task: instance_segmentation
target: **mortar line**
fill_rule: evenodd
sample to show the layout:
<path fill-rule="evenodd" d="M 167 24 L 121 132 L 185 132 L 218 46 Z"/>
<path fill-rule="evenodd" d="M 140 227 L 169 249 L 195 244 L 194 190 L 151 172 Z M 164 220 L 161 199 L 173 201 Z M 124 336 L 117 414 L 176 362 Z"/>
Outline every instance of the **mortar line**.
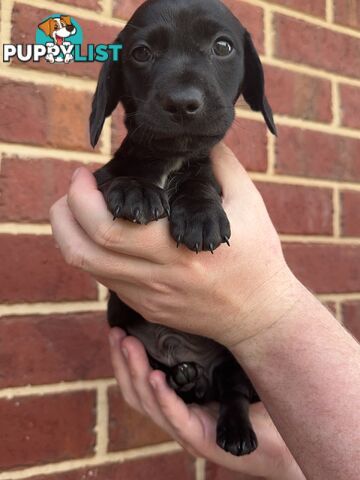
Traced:
<path fill-rule="evenodd" d="M 320 294 L 316 294 L 316 296 L 320 301 L 325 302 L 341 302 L 356 301 L 360 301 L 360 292 L 355 292 L 357 293 L 334 293 Z"/>
<path fill-rule="evenodd" d="M 104 124 L 103 129 L 101 136 L 101 141 L 102 141 L 100 150 L 103 155 L 111 156 L 112 150 L 112 144 L 111 146 L 112 140 L 112 131 L 111 126 L 112 122 L 111 120 L 111 116 L 106 119 Z"/>
<path fill-rule="evenodd" d="M 206 460 L 202 458 L 197 458 L 195 464 L 195 479 L 198 480 L 206 480 Z"/>
<path fill-rule="evenodd" d="M 273 28 L 273 16 L 272 12 L 268 9 L 267 8 L 264 12 L 264 40 L 266 56 L 269 58 L 273 58 L 274 48 L 274 40 L 275 36 Z"/>
<path fill-rule="evenodd" d="M 108 296 L 108 289 L 103 285 L 99 283 L 97 284 L 98 290 L 98 301 L 103 303 L 107 302 Z"/>
<path fill-rule="evenodd" d="M 298 235 L 284 234 L 280 234 L 280 238 L 282 242 L 291 243 L 297 243 L 316 244 L 329 245 L 348 246 L 352 246 L 356 247 L 360 245 L 360 238 L 338 237 L 333 236 L 315 235 Z"/>
<path fill-rule="evenodd" d="M 333 191 L 333 234 L 335 239 L 339 239 L 341 235 L 341 214 L 340 195 L 339 188 L 335 187 Z"/>
<path fill-rule="evenodd" d="M 43 315 L 53 315 L 58 314 L 58 315 L 74 313 L 85 313 L 106 312 L 107 306 L 107 302 L 103 301 L 81 301 L 77 302 L 63 302 L 59 303 L 55 302 L 21 303 L 15 304 L 0 304 L 0 325 L 1 323 L 1 317 L 20 316 Z"/>
<path fill-rule="evenodd" d="M 11 65 L 10 69 L 7 65 L 9 64 L 0 63 L 0 76 L 16 82 L 31 83 L 38 85 L 48 86 L 51 87 L 56 86 L 64 88 L 68 87 L 76 91 L 80 91 L 94 93 L 96 86 L 96 81 L 91 79 L 64 74 L 59 75 L 55 73 L 44 71 L 39 71 L 28 68 L 27 69 Z"/>
<path fill-rule="evenodd" d="M 113 4 L 112 0 L 102 0 L 101 4 L 102 6 L 102 14 L 104 15 L 112 18 L 113 16 Z"/>
<path fill-rule="evenodd" d="M 105 464 L 118 463 L 123 463 L 127 461 L 165 454 L 171 454 L 179 452 L 182 450 L 180 446 L 174 442 L 168 442 L 162 444 L 123 451 L 122 452 L 108 453 L 106 455 L 67 461 L 32 467 L 20 470 L 4 472 L 0 473 L 0 480 L 18 480 L 43 475 L 53 475 L 57 473 L 62 473 L 85 468 L 101 466 Z"/>
<path fill-rule="evenodd" d="M 1 48 L 0 57 L 0 65 L 4 65 L 5 68 L 10 65 L 3 63 L 3 56 L 2 45 L 10 43 L 11 39 L 11 31 L 12 27 L 11 20 L 14 0 L 2 0 L 0 7 L 0 15 L 1 13 L 0 22 L 0 44 Z"/>
<path fill-rule="evenodd" d="M 0 155 L 4 154 L 8 156 L 22 156 L 25 158 L 49 158 L 67 161 L 78 161 L 85 164 L 92 163 L 107 163 L 110 159 L 108 155 L 90 151 L 83 151 L 65 150 L 47 147 L 48 146 L 36 146 L 17 143 L 10 143 L 0 142 Z"/>
<path fill-rule="evenodd" d="M 342 115 L 340 99 L 339 86 L 338 82 L 336 80 L 332 80 L 331 84 L 332 94 L 332 112 L 333 118 L 332 125 L 336 127 L 340 127 L 342 122 Z"/>
<path fill-rule="evenodd" d="M 302 119 L 294 118 L 284 115 L 275 114 L 274 117 L 275 121 L 278 125 L 297 128 L 322 133 L 357 139 L 360 139 L 360 130 L 351 129 L 344 127 L 337 127 L 330 124 L 324 124 Z M 259 113 L 236 107 L 236 115 L 241 118 L 258 121 L 263 121 L 262 115 Z"/>
<path fill-rule="evenodd" d="M 273 135 L 270 131 L 267 131 L 267 163 L 268 161 L 267 168 L 267 175 L 274 175 L 275 171 L 276 157 L 276 150 L 275 152 L 276 146 L 275 138 Z"/>
<path fill-rule="evenodd" d="M 109 439 L 108 438 L 109 415 L 108 398 L 107 394 L 108 390 L 108 384 L 102 384 L 97 387 L 97 396 L 96 421 L 96 425 L 95 429 L 96 435 L 96 446 L 95 448 L 96 456 L 102 456 L 106 455 L 107 451 L 108 443 Z"/>
<path fill-rule="evenodd" d="M 340 301 L 336 301 L 335 303 L 336 317 L 341 324 L 345 323 L 342 321 L 344 320 L 343 318 L 342 305 Z"/>
<path fill-rule="evenodd" d="M 266 173 L 258 172 L 254 172 L 248 171 L 249 174 L 253 181 L 260 182 L 264 182 L 285 184 L 301 186 L 307 187 L 324 188 L 333 188 L 337 186 L 342 190 L 349 190 L 360 191 L 360 183 L 348 182 L 341 182 L 336 180 L 298 176 L 294 175 L 278 174 L 270 175 Z"/>
<path fill-rule="evenodd" d="M 101 379 L 67 382 L 63 382 L 51 384 L 39 385 L 29 385 L 5 388 L 0 390 L 0 398 L 5 399 L 11 399 L 32 396 L 39 396 L 48 395 L 91 390 L 96 391 L 99 387 L 107 388 L 116 385 L 115 379 Z"/>
<path fill-rule="evenodd" d="M 51 226 L 48 224 L 22 223 L 24 224 L 18 223 L 12 223 L 0 223 L 0 234 L 23 235 L 29 235 L 27 234 L 36 235 L 51 235 L 52 233 Z"/>
<path fill-rule="evenodd" d="M 326 0 L 326 20 L 327 22 L 332 24 L 334 21 L 334 7 L 333 0 Z"/>

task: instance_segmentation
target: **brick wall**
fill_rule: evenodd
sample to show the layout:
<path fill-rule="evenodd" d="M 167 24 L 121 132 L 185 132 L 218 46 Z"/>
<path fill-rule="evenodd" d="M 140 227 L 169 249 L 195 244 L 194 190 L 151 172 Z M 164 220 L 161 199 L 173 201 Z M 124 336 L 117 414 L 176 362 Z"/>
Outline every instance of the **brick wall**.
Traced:
<path fill-rule="evenodd" d="M 107 160 L 123 134 L 120 112 L 106 125 L 100 146 L 94 152 L 90 149 L 87 131 L 90 97 L 95 88 L 98 64 L 75 64 L 64 66 L 14 63 L 0 65 L 0 152 L 1 156 L 0 243 L 0 480 L 22 479 L 73 480 L 86 478 L 123 479 L 228 480 L 240 477 L 199 460 L 194 462 L 150 422 L 141 418 L 124 405 L 114 383 L 109 362 L 104 315 L 106 292 L 85 275 L 65 265 L 50 236 L 48 210 L 53 201 L 65 192 L 71 174 L 79 164 L 86 164 L 92 169 Z M 226 0 L 228 4 L 252 33 L 266 69 L 268 96 L 275 111 L 279 134 L 277 140 L 268 134 L 259 115 L 250 111 L 240 102 L 237 111 L 239 117 L 226 139 L 258 185 L 282 238 L 287 259 L 298 276 L 360 339 L 360 8 L 357 0 Z M 33 43 L 36 23 L 48 14 L 66 12 L 81 23 L 88 43 L 111 42 L 140 0 L 1 0 L 1 42 Z"/>

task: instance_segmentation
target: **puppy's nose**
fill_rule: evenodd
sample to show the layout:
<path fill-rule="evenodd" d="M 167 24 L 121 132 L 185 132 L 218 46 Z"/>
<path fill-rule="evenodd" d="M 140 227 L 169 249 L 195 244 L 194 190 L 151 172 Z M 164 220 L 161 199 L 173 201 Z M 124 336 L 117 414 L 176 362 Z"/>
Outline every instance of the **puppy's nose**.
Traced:
<path fill-rule="evenodd" d="M 191 87 L 191 88 L 184 89 L 167 93 L 164 94 L 161 100 L 161 104 L 164 110 L 169 113 L 175 116 L 188 117 L 193 117 L 201 111 L 204 104 L 203 96 L 201 91 L 195 88 Z"/>
<path fill-rule="evenodd" d="M 71 33 L 74 29 L 75 27 L 71 25 L 70 26 L 66 26 L 66 30 L 70 32 Z"/>

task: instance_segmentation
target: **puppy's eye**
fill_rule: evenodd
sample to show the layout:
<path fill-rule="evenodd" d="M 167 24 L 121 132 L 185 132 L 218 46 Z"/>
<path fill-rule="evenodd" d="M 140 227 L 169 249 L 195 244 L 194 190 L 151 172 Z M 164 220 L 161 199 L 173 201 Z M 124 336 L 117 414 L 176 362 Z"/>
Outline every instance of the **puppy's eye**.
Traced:
<path fill-rule="evenodd" d="M 58 30 L 59 29 L 58 25 L 55 25 L 54 28 L 54 30 Z"/>
<path fill-rule="evenodd" d="M 216 40 L 216 41 L 213 47 L 213 53 L 218 56 L 223 57 L 229 56 L 231 54 L 233 50 L 233 46 L 231 42 L 225 39 L 219 38 L 221 39 Z"/>
<path fill-rule="evenodd" d="M 134 59 L 138 62 L 143 63 L 147 62 L 152 58 L 152 54 L 149 48 L 145 46 L 139 46 L 134 49 L 131 54 Z"/>

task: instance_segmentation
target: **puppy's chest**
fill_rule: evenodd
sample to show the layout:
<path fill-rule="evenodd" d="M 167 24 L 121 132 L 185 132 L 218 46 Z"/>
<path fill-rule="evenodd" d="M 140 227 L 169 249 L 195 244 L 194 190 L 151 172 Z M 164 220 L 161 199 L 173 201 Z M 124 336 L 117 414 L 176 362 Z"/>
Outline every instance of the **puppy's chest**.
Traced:
<path fill-rule="evenodd" d="M 159 180 L 158 186 L 167 190 L 175 187 L 176 180 L 180 173 L 185 168 L 188 161 L 185 157 L 179 157 L 172 159 L 164 169 L 164 171 Z"/>

